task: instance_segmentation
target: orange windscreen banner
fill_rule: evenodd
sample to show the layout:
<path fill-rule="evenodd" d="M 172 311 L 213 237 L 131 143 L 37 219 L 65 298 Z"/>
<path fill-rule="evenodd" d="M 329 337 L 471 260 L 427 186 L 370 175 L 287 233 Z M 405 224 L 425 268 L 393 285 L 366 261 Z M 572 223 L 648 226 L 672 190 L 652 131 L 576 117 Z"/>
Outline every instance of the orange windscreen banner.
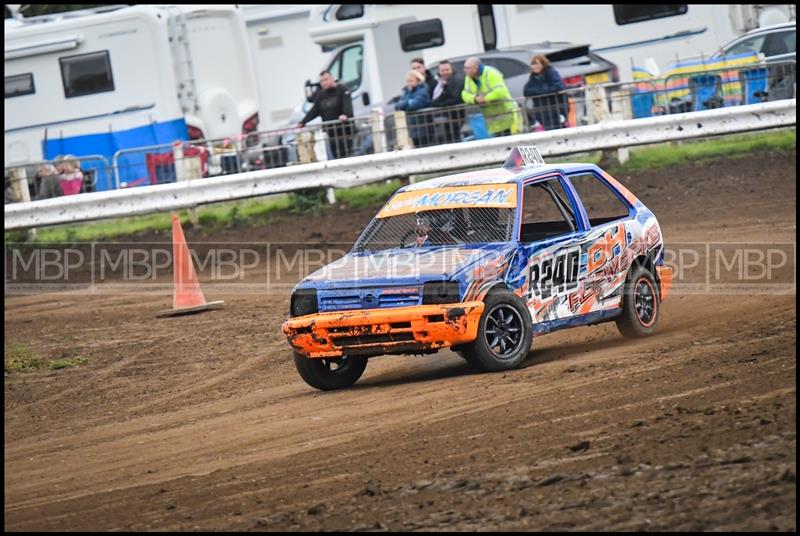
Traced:
<path fill-rule="evenodd" d="M 517 203 L 517 185 L 513 183 L 507 184 L 490 184 L 440 188 L 401 192 L 395 195 L 378 213 L 377 218 L 382 218 L 410 213 L 441 209 L 472 208 L 515 208 Z"/>

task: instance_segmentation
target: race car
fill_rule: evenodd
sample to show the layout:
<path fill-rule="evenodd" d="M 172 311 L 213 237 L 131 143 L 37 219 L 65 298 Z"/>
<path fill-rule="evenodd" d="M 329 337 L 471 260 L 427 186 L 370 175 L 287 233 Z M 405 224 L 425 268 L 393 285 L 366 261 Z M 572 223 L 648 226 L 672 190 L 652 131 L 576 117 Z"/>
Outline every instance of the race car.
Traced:
<path fill-rule="evenodd" d="M 370 222 L 347 255 L 304 278 L 294 287 L 290 302 L 290 316 L 281 327 L 293 348 L 294 362 L 302 379 L 315 389 L 330 390 L 351 386 L 363 375 L 369 357 L 387 354 L 428 354 L 449 347 L 479 371 L 504 371 L 520 366 L 528 355 L 535 337 L 563 328 L 615 321 L 623 336 L 640 337 L 653 334 L 659 323 L 662 301 L 667 297 L 672 281 L 672 269 L 664 264 L 664 244 L 657 218 L 633 193 L 603 170 L 592 164 L 546 164 L 535 146 L 515 146 L 502 168 L 460 173 L 405 186 L 397 191 Z"/>

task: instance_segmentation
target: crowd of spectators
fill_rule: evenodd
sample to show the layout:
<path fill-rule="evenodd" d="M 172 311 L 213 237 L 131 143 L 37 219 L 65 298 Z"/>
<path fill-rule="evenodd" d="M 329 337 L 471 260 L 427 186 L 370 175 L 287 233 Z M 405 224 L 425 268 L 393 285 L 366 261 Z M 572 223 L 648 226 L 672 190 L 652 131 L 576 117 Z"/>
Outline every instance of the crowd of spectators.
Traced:
<path fill-rule="evenodd" d="M 485 64 L 477 57 L 471 57 L 465 61 L 463 77 L 456 73 L 450 61 L 444 60 L 438 64 L 438 77 L 434 77 L 421 58 L 412 58 L 401 94 L 394 104 L 395 110 L 406 112 L 406 123 L 411 140 L 416 147 L 463 141 L 462 128 L 467 119 L 465 104 L 480 106 L 479 124 L 472 123 L 475 116 L 469 118 L 474 137 L 478 137 L 476 130 L 485 131 L 485 136 L 501 136 L 521 133 L 524 127 L 523 110 L 513 98 L 505 82 L 503 74 L 496 68 Z M 353 109 L 350 90 L 344 85 L 338 82 L 328 70 L 320 73 L 320 89 L 314 97 L 313 105 L 297 126 L 302 127 L 318 116 L 324 121 L 323 130 L 327 133 L 329 154 L 334 159 L 366 153 L 373 148 L 370 134 L 354 152 L 353 144 L 357 131 L 353 119 Z M 530 77 L 524 89 L 524 96 L 529 98 L 528 119 L 535 130 L 550 130 L 562 127 L 563 118 L 567 116 L 566 99 L 562 92 L 565 86 L 558 72 L 542 54 L 532 58 Z"/>

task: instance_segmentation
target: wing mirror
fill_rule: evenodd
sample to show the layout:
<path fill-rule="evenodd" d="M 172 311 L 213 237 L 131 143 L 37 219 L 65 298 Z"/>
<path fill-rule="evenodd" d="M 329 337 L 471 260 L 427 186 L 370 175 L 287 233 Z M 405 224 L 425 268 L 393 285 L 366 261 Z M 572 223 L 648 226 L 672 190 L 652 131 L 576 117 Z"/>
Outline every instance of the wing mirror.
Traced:
<path fill-rule="evenodd" d="M 313 83 L 309 80 L 306 80 L 305 85 L 305 90 L 306 100 L 311 103 L 313 103 L 320 88 L 321 87 L 319 83 Z"/>

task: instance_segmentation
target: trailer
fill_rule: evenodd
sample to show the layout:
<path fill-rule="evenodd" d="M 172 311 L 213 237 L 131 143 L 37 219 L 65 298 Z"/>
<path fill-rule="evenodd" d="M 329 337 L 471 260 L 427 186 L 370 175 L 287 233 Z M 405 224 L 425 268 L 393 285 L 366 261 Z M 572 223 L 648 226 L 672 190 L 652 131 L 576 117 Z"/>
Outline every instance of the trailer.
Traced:
<path fill-rule="evenodd" d="M 102 155 L 109 163 L 117 151 L 137 147 L 167 144 L 180 140 L 235 137 L 258 129 L 258 98 L 241 8 L 234 6 L 111 6 L 38 17 L 7 19 L 5 35 L 5 168 L 23 166 L 62 155 Z M 97 170 L 97 191 L 118 187 L 116 183 L 149 184 L 143 153 L 136 156 L 142 165 L 126 165 L 117 178 L 101 165 Z"/>

